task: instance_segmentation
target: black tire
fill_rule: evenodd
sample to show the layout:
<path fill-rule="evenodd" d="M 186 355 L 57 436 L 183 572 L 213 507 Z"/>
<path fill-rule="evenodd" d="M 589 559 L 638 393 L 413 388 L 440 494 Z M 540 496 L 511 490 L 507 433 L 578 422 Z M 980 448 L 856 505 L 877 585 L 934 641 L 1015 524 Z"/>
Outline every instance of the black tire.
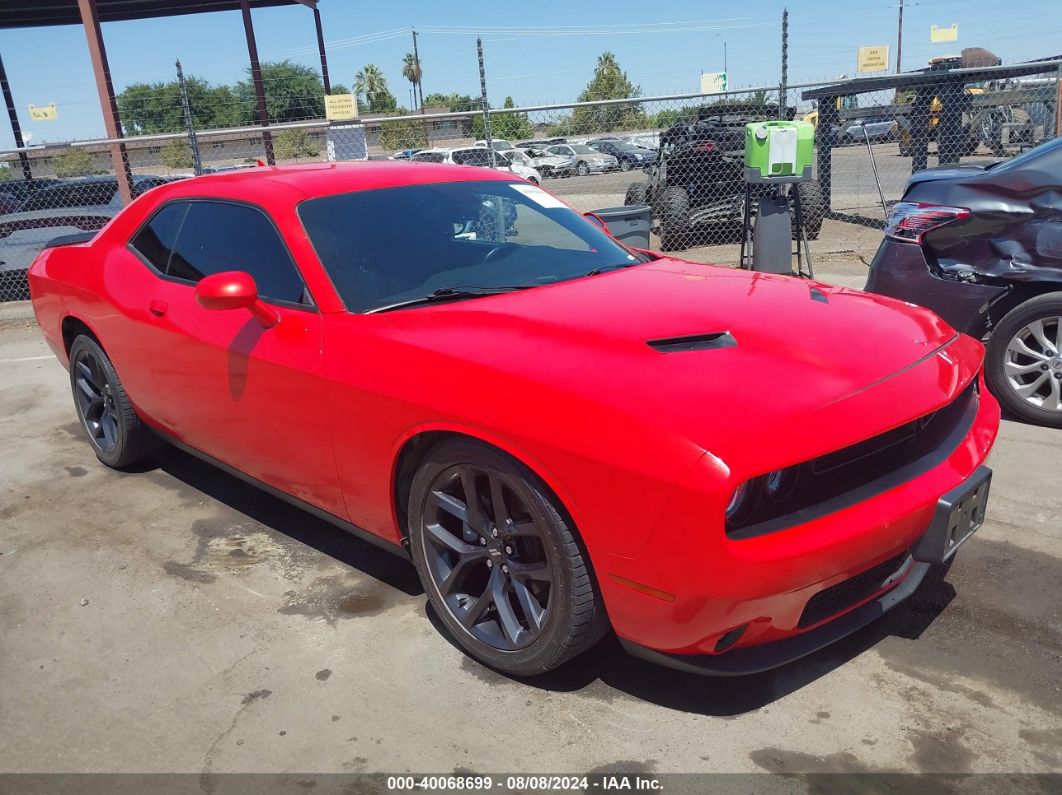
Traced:
<path fill-rule="evenodd" d="M 543 166 L 539 168 L 539 170 L 544 180 L 545 179 L 550 179 L 553 175 L 551 167 L 547 166 Z"/>
<path fill-rule="evenodd" d="M 98 459 L 109 467 L 121 469 L 147 461 L 157 451 L 157 438 L 139 418 L 109 358 L 100 345 L 88 335 L 77 336 L 70 347 L 70 382 L 78 418 Z"/>
<path fill-rule="evenodd" d="M 493 448 L 470 440 L 445 441 L 429 451 L 414 477 L 408 507 L 411 554 L 431 604 L 454 638 L 468 654 L 490 667 L 513 676 L 531 676 L 549 671 L 588 649 L 608 631 L 608 622 L 589 562 L 566 512 L 549 490 L 528 468 Z M 531 613 L 542 610 L 534 621 Z M 505 529 L 495 534 L 500 523 Z"/>
<path fill-rule="evenodd" d="M 647 205 L 648 185 L 644 182 L 636 182 L 630 184 L 626 190 L 624 202 L 624 206 L 641 205 Z"/>
<path fill-rule="evenodd" d="M 579 161 L 576 168 L 577 173 L 581 176 L 585 176 L 589 175 L 590 171 L 589 165 L 584 161 Z"/>
<path fill-rule="evenodd" d="M 631 162 L 625 159 L 620 161 L 620 169 L 625 172 L 631 170 L 632 166 Z"/>
<path fill-rule="evenodd" d="M 689 200 L 687 191 L 683 188 L 675 186 L 669 186 L 663 192 L 660 201 L 661 228 L 660 233 L 662 250 L 667 251 L 677 250 L 688 247 L 690 219 Z"/>
<path fill-rule="evenodd" d="M 818 239 L 820 235 L 824 218 L 826 213 L 826 207 L 822 190 L 817 182 L 810 181 L 798 183 L 796 188 L 800 195 L 803 222 L 806 236 L 810 240 Z M 798 233 L 794 222 L 794 236 Z"/>
<path fill-rule="evenodd" d="M 1038 407 L 1016 392 L 1018 385 L 1030 385 L 1042 375 L 1046 376 L 1029 397 L 1034 400 L 1041 395 L 1049 401 L 1062 389 L 1062 351 L 1040 351 L 1044 346 L 1033 338 L 1027 346 L 1037 353 L 1041 353 L 1043 358 L 1007 353 L 1012 341 L 1028 333 L 1030 325 L 1043 321 L 1050 331 L 1045 336 L 1052 344 L 1056 344 L 1062 323 L 1062 293 L 1056 292 L 1036 297 L 1019 305 L 1006 314 L 994 329 L 987 348 L 985 374 L 991 391 L 1006 410 L 1018 418 L 1030 423 L 1052 427 L 1062 427 L 1062 407 L 1057 409 Z M 1028 373 L 1014 373 L 1012 382 L 1007 370 L 1008 358 L 1012 359 L 1012 367 L 1029 369 Z"/>

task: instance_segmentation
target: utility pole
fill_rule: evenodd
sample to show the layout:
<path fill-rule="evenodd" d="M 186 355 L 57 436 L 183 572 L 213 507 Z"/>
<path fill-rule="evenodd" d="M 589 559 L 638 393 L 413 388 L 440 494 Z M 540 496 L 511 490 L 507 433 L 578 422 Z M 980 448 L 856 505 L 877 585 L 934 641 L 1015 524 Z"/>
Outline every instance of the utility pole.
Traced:
<path fill-rule="evenodd" d="M 418 33 L 412 28 L 414 62 L 417 76 L 417 90 L 419 99 L 420 113 L 425 114 L 422 86 L 422 71 L 419 59 L 418 43 L 417 39 Z M 430 146 L 429 124 L 426 119 L 423 122 L 423 129 L 425 140 L 425 145 Z"/>
<path fill-rule="evenodd" d="M 783 9 L 782 24 L 781 76 L 778 111 L 779 119 L 785 119 L 787 115 L 787 91 L 788 69 L 788 12 L 787 7 Z"/>
<path fill-rule="evenodd" d="M 176 62 L 176 68 L 182 104 L 184 118 L 193 160 L 193 171 L 196 176 L 200 176 L 203 172 L 200 151 L 191 113 L 186 83 L 179 58 Z"/>
<path fill-rule="evenodd" d="M 902 39 L 903 29 L 903 20 L 904 0 L 899 0 L 898 21 L 897 49 L 896 56 L 896 72 L 898 75 L 901 71 Z"/>
<path fill-rule="evenodd" d="M 488 102 L 483 51 L 481 38 L 477 36 L 477 48 L 480 80 L 481 84 L 481 107 L 483 116 L 484 130 L 484 138 L 489 154 L 491 167 L 496 167 L 495 151 L 493 148 L 490 126 L 490 120 L 488 112 Z"/>

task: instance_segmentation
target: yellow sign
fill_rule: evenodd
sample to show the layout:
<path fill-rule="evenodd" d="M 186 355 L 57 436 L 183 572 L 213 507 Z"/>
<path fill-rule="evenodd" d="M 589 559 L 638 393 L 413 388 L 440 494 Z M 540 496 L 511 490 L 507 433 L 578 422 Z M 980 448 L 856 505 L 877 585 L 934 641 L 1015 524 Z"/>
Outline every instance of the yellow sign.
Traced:
<path fill-rule="evenodd" d="M 857 65 L 857 71 L 860 73 L 870 73 L 887 71 L 889 67 L 889 45 L 878 45 L 876 46 L 866 46 L 858 48 Z"/>
<path fill-rule="evenodd" d="M 338 95 L 328 95 L 324 97 L 325 101 L 325 106 L 326 118 L 331 121 L 341 121 L 358 119 L 357 105 L 353 94 L 340 94 Z"/>
<path fill-rule="evenodd" d="M 48 105 L 40 107 L 31 104 L 29 107 L 30 116 L 33 121 L 45 121 L 58 119 L 57 109 L 55 103 L 51 103 Z"/>
<path fill-rule="evenodd" d="M 958 37 L 958 25 L 957 23 L 947 27 L 939 27 L 935 25 L 931 25 L 931 43 L 944 43 L 957 41 Z"/>

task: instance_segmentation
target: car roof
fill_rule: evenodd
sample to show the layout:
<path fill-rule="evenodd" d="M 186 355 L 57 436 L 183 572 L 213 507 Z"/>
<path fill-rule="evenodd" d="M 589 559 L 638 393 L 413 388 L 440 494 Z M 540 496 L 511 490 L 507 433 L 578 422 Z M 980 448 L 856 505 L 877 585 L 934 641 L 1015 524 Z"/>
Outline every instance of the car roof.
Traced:
<path fill-rule="evenodd" d="M 214 197 L 238 199 L 260 204 L 283 199 L 296 202 L 306 198 L 354 191 L 434 183 L 485 180 L 513 180 L 512 174 L 488 169 L 437 163 L 382 160 L 347 163 L 321 163 L 260 167 L 246 170 L 206 175 L 165 184 L 153 189 L 150 194 L 163 200 L 182 197 Z"/>

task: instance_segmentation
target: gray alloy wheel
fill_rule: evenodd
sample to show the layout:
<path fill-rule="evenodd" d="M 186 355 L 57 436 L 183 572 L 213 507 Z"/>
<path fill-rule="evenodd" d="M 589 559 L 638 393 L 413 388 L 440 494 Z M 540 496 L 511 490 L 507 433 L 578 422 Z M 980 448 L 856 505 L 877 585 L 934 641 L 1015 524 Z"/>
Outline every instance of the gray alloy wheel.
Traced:
<path fill-rule="evenodd" d="M 1004 371 L 1008 385 L 1018 397 L 1035 407 L 1050 411 L 1062 412 L 1062 316 L 1049 316 L 1035 319 L 1017 332 L 1007 344 L 1004 362 Z"/>
<path fill-rule="evenodd" d="M 579 161 L 577 168 L 577 173 L 582 176 L 586 176 L 589 175 L 590 171 L 589 165 L 584 161 Z"/>
<path fill-rule="evenodd" d="M 139 419 L 109 358 L 100 345 L 90 337 L 82 335 L 76 338 L 70 347 L 70 382 L 78 417 L 96 455 L 102 463 L 114 468 L 123 468 L 143 461 L 155 451 L 156 437 Z"/>
<path fill-rule="evenodd" d="M 429 452 L 413 480 L 409 505 L 409 534 L 412 556 L 430 602 L 454 638 L 468 653 L 491 667 L 521 677 L 553 669 L 595 643 L 609 627 L 586 556 L 554 497 L 524 466 L 484 444 L 461 440 L 442 443 Z"/>
<path fill-rule="evenodd" d="M 993 393 L 1004 407 L 1017 417 L 1027 422 L 1062 428 L 1062 293 L 1049 293 L 1024 302 L 1007 313 L 994 329 L 988 345 L 985 372 Z"/>

